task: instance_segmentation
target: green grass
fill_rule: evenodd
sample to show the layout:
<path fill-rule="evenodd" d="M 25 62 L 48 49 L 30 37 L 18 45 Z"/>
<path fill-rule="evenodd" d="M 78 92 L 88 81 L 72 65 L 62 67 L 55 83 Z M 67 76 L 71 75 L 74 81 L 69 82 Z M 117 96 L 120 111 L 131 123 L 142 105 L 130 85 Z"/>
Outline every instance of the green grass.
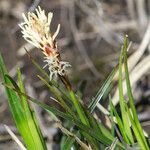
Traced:
<path fill-rule="evenodd" d="M 46 145 L 41 132 L 40 128 L 38 124 L 37 117 L 34 112 L 33 108 L 31 108 L 29 102 L 33 102 L 47 111 L 54 114 L 58 121 L 60 121 L 62 117 L 64 120 L 61 124 L 62 126 L 60 127 L 64 133 L 62 137 L 61 143 L 61 150 L 70 150 L 72 146 L 75 150 L 82 149 L 91 147 L 93 150 L 106 149 L 106 148 L 113 149 L 125 150 L 127 145 L 133 148 L 138 145 L 141 150 L 149 150 L 149 146 L 143 132 L 143 130 L 138 119 L 137 113 L 134 105 L 134 101 L 131 88 L 128 69 L 127 62 L 127 56 L 128 40 L 126 36 L 122 47 L 119 61 L 119 65 L 116 66 L 110 74 L 98 92 L 90 102 L 90 103 L 86 108 L 83 104 L 83 100 L 81 103 L 81 98 L 78 94 L 82 95 L 82 93 L 77 91 L 76 94 L 70 87 L 66 88 L 62 85 L 54 81 L 49 81 L 49 76 L 28 53 L 31 61 L 34 65 L 41 73 L 38 77 L 44 84 L 48 90 L 52 92 L 55 98 L 62 109 L 62 112 L 54 106 L 50 106 L 40 101 L 29 96 L 26 92 L 23 83 L 21 75 L 21 72 L 18 68 L 18 84 L 10 77 L 7 71 L 2 58 L 0 55 L 0 71 L 6 91 L 10 108 L 15 122 L 19 132 L 27 149 L 32 150 L 36 149 L 41 150 L 47 150 Z M 120 116 L 116 109 L 111 100 L 111 96 L 108 97 L 110 101 L 109 108 L 109 115 L 107 116 L 111 122 L 111 129 L 107 128 L 100 120 L 93 115 L 97 105 L 106 93 L 110 93 L 113 78 L 117 71 L 119 71 L 119 79 L 118 83 L 119 91 L 119 103 L 121 114 Z M 127 89 L 127 95 L 128 97 L 125 101 L 123 90 L 123 79 L 122 64 L 124 67 L 125 73 L 125 77 Z"/>
<path fill-rule="evenodd" d="M 47 150 L 46 145 L 43 139 L 42 134 L 38 125 L 38 123 L 35 116 L 34 115 L 34 110 L 30 110 L 32 109 L 30 108 L 26 97 L 22 95 L 17 95 L 15 91 L 5 86 L 6 93 L 7 95 L 10 108 L 11 111 L 17 127 L 22 137 L 27 148 L 27 149 L 32 150 L 36 150 L 38 149 L 43 150 Z M 9 77 L 8 79 L 7 73 L 8 74 L 2 58 L 0 55 L 0 71 L 3 79 L 4 85 L 8 85 L 12 86 L 12 82 Z M 21 73 L 19 69 L 18 71 L 18 75 L 19 87 L 20 91 L 25 93 L 21 76 Z"/>

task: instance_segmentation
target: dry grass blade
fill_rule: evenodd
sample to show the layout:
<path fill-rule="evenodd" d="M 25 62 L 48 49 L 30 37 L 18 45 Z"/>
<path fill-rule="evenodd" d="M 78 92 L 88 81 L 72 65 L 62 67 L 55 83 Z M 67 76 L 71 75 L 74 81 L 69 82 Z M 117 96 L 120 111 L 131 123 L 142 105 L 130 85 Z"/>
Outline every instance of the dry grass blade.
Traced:
<path fill-rule="evenodd" d="M 110 114 L 108 110 L 99 103 L 97 103 L 96 107 L 97 105 L 97 107 L 103 114 L 108 115 Z"/>
<path fill-rule="evenodd" d="M 17 137 L 11 130 L 7 125 L 4 125 L 5 128 L 15 142 L 17 143 L 21 150 L 27 150 Z"/>

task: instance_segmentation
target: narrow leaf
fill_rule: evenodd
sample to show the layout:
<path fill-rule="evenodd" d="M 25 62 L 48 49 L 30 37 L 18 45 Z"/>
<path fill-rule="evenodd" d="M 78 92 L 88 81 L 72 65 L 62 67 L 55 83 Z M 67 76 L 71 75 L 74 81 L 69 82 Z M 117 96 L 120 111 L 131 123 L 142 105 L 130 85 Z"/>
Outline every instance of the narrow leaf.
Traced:
<path fill-rule="evenodd" d="M 107 90 L 108 88 L 109 90 L 109 86 L 110 86 L 114 76 L 116 73 L 118 69 L 118 64 L 112 71 L 103 84 L 98 92 L 94 98 L 93 100 L 92 98 L 92 100 L 88 107 L 91 112 L 93 112 L 98 102 L 99 104 L 99 100 L 100 101 Z"/>
<path fill-rule="evenodd" d="M 122 72 L 122 67 L 123 51 L 126 47 L 127 49 L 127 42 L 125 39 L 124 44 L 124 45 L 121 49 L 120 59 L 119 62 L 119 93 L 120 107 L 123 123 L 123 128 L 127 130 L 124 131 L 126 131 L 127 139 L 124 140 L 129 144 L 133 144 L 134 142 L 133 138 L 129 124 L 129 118 L 127 112 L 125 110 L 125 106 L 124 106 L 126 102 L 125 102 L 124 98 L 123 89 Z"/>
<path fill-rule="evenodd" d="M 144 143 L 146 148 L 148 149 L 148 147 L 149 147 L 144 135 L 143 130 L 140 124 L 136 110 L 134 103 L 134 100 L 132 92 L 131 85 L 129 77 L 129 74 L 127 60 L 127 45 L 126 43 L 123 53 L 124 55 L 124 62 L 125 76 L 127 89 L 128 99 L 129 97 L 129 102 L 133 116 L 133 117 L 135 121 L 136 127 L 137 125 L 138 131 L 139 133 L 142 138 L 142 140 Z M 127 43 L 127 36 L 125 36 L 125 42 Z"/>

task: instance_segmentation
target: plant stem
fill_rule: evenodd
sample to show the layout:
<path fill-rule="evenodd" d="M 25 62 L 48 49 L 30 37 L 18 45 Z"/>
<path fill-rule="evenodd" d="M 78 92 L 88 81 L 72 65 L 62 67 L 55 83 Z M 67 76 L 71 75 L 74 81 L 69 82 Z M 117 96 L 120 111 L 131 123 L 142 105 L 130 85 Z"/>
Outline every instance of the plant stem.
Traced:
<path fill-rule="evenodd" d="M 58 75 L 60 79 L 67 89 L 69 91 L 73 90 L 72 89 L 71 84 L 67 76 L 65 75 L 66 76 L 62 76 L 58 74 Z"/>
<path fill-rule="evenodd" d="M 71 97 L 71 99 L 75 107 L 80 118 L 83 124 L 84 123 L 86 125 L 90 126 L 87 118 L 84 111 L 83 112 L 82 106 L 76 97 L 74 92 L 73 91 L 70 83 L 67 76 L 60 76 L 59 74 L 59 77 L 63 83 L 66 87 L 69 92 L 69 93 Z"/>

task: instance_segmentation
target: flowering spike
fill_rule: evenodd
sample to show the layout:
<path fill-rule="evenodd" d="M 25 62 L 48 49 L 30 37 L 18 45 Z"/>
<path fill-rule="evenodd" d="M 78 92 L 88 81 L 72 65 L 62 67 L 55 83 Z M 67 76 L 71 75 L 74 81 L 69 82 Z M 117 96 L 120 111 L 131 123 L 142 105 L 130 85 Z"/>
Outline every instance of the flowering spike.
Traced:
<path fill-rule="evenodd" d="M 60 24 L 59 23 L 56 32 L 52 35 L 50 31 L 50 26 L 53 15 L 53 13 L 49 12 L 47 17 L 44 10 L 43 11 L 39 5 L 38 7 L 35 11 L 35 13 L 32 12 L 28 12 L 27 15 L 23 14 L 22 17 L 23 15 L 24 22 L 20 24 L 19 25 L 22 30 L 22 32 L 24 39 L 36 47 L 42 50 L 43 54 L 46 56 L 44 62 L 48 63 L 43 68 L 48 67 L 48 68 L 50 72 L 50 80 L 51 80 L 53 76 L 57 76 L 58 74 L 61 76 L 65 76 L 67 68 L 71 66 L 68 62 L 64 62 L 60 60 L 60 55 L 58 51 L 57 46 L 55 39 L 57 36 L 59 32 L 60 28 Z"/>
<path fill-rule="evenodd" d="M 50 26 L 51 22 L 53 16 L 53 13 L 48 13 L 48 23 Z"/>
<path fill-rule="evenodd" d="M 60 28 L 60 24 L 59 23 L 56 31 L 52 37 L 52 38 L 54 41 L 57 36 L 59 32 Z"/>

